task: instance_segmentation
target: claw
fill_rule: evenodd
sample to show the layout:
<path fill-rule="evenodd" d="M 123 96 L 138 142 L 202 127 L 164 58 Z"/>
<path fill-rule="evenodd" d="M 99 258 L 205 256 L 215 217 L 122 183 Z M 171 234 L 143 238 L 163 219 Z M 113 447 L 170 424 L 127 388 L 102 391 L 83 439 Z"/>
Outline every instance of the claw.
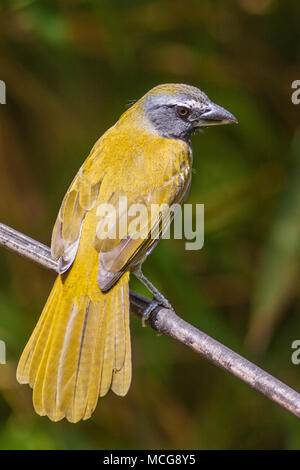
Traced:
<path fill-rule="evenodd" d="M 144 327 L 148 326 L 146 324 L 146 322 L 149 318 L 151 314 L 154 310 L 156 308 L 160 305 L 156 300 L 152 300 L 151 302 L 143 313 L 142 322 L 142 326 Z"/>
<path fill-rule="evenodd" d="M 174 310 L 172 306 L 169 302 L 168 300 L 163 297 L 161 298 L 163 299 L 153 299 L 143 313 L 142 321 L 142 325 L 143 327 L 147 326 L 146 323 L 149 318 L 151 314 L 158 306 L 162 306 L 167 309 Z"/>

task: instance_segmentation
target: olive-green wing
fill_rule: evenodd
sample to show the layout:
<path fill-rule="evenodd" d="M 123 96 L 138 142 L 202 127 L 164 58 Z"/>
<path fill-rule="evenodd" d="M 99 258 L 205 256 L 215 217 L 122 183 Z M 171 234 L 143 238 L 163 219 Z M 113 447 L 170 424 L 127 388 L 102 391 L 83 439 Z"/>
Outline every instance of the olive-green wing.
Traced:
<path fill-rule="evenodd" d="M 127 206 L 124 210 L 116 211 L 121 193 L 113 195 L 111 202 L 114 208 L 111 213 L 101 219 L 98 228 L 95 242 L 95 246 L 99 254 L 98 284 L 102 291 L 108 291 L 128 268 L 140 264 L 154 247 L 161 236 L 170 223 L 176 210 L 176 204 L 180 204 L 188 189 L 190 182 L 190 172 L 186 168 L 147 193 L 142 191 L 140 193 L 127 196 Z M 105 230 L 108 226 L 110 230 Z"/>
<path fill-rule="evenodd" d="M 123 155 L 110 148 L 102 137 L 94 147 L 91 153 L 74 179 L 63 200 L 53 231 L 51 245 L 52 256 L 59 260 L 59 273 L 67 271 L 74 261 L 78 249 L 82 227 L 87 211 L 95 211 L 95 235 L 94 246 L 99 253 L 99 270 L 98 283 L 101 290 L 106 291 L 119 279 L 125 270 L 141 261 L 154 246 L 173 217 L 173 213 L 169 211 L 169 206 L 181 202 L 189 186 L 190 176 L 186 147 L 181 148 L 178 142 L 171 143 L 165 138 L 161 144 L 160 155 L 156 154 L 155 159 L 149 153 L 149 149 L 145 143 L 139 147 L 136 142 L 134 146 L 129 146 L 129 151 Z M 131 208 L 138 209 L 137 205 L 143 209 L 139 217 L 139 225 L 136 224 L 137 215 Z M 126 205 L 121 204 L 125 198 Z"/>
<path fill-rule="evenodd" d="M 98 142 L 92 150 L 88 158 L 78 172 L 71 184 L 63 200 L 53 229 L 51 243 L 51 253 L 54 258 L 58 260 L 59 272 L 64 273 L 72 264 L 75 258 L 79 244 L 82 226 L 86 213 L 94 208 L 99 195 L 99 191 L 103 180 L 105 168 L 101 172 L 101 163 L 102 165 L 101 152 L 98 147 Z"/>

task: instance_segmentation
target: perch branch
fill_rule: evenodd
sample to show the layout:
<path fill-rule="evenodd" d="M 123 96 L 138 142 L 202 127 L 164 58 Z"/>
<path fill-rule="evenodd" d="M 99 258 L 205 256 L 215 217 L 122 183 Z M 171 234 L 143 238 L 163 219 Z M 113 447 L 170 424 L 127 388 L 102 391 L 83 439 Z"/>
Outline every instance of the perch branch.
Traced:
<path fill-rule="evenodd" d="M 169 336 L 184 344 L 217 366 L 224 369 L 267 397 L 294 415 L 300 418 L 300 394 L 288 386 L 238 354 L 185 321 L 173 311 L 162 307 L 157 307 L 151 314 L 148 323 L 152 328 L 158 332 Z M 0 244 L 52 270 L 57 271 L 57 262 L 51 257 L 51 253 L 48 247 L 5 225 L 0 223 Z M 149 304 L 149 300 L 132 291 L 130 291 L 130 301 L 132 313 L 141 318 L 143 317 L 143 313 Z"/>

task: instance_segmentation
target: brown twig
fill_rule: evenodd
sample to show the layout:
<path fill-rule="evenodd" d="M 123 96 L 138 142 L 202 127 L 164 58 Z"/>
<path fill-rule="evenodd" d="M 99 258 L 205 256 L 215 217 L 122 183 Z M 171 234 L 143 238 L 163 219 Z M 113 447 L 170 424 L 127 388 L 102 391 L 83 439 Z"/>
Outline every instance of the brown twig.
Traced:
<path fill-rule="evenodd" d="M 169 336 L 184 344 L 214 364 L 226 370 L 294 415 L 300 418 L 300 394 L 257 366 L 185 321 L 173 311 L 162 307 L 157 307 L 151 314 L 147 322 L 155 331 Z M 57 271 L 57 262 L 51 257 L 51 253 L 48 247 L 5 225 L 0 223 L 0 244 L 52 270 Z M 150 301 L 131 290 L 130 299 L 132 313 L 141 318 Z"/>

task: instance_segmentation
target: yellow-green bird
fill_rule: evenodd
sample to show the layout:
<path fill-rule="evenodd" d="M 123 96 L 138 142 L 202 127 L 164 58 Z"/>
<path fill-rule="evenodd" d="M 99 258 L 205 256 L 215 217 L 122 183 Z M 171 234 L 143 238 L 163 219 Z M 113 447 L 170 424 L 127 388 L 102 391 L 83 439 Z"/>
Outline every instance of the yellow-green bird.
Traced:
<path fill-rule="evenodd" d="M 57 421 L 65 417 L 71 422 L 89 418 L 95 409 L 99 396 L 103 396 L 110 390 L 123 397 L 128 391 L 131 380 L 131 355 L 129 297 L 129 283 L 130 273 L 134 273 L 149 289 L 157 302 L 169 307 L 168 302 L 140 271 L 142 263 L 155 246 L 164 228 L 169 224 L 172 217 L 170 211 L 151 213 L 152 205 L 181 203 L 189 189 L 191 178 L 192 154 L 190 139 L 193 132 L 199 127 L 237 122 L 233 115 L 213 102 L 198 88 L 183 84 L 163 84 L 155 87 L 129 108 L 111 128 L 98 140 L 72 182 L 64 198 L 53 230 L 51 246 L 52 254 L 58 261 L 60 271 L 38 322 L 21 356 L 17 371 L 17 378 L 20 383 L 29 383 L 33 390 L 33 401 L 36 412 Z M 129 208 L 133 204 L 142 204 L 148 209 L 138 231 L 123 223 L 125 216 L 130 220 Z M 109 213 L 105 214 L 99 209 L 105 205 L 114 209 L 115 217 L 112 225 Z M 118 202 L 127 197 L 127 209 Z"/>

